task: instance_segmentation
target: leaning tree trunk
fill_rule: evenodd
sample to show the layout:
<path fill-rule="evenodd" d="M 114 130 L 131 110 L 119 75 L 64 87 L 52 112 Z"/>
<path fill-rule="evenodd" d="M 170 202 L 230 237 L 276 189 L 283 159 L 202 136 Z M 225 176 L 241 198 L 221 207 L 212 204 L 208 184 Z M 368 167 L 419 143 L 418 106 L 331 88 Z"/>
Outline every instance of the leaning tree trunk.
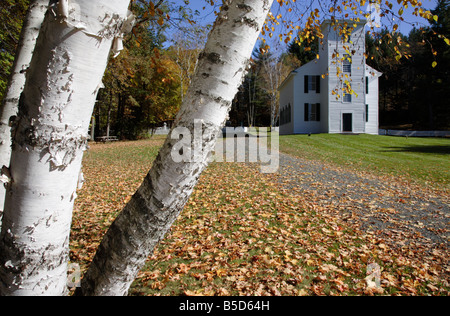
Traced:
<path fill-rule="evenodd" d="M 10 172 L 12 179 L 7 189 L 0 245 L 0 295 L 61 295 L 66 293 L 69 236 L 73 207 L 81 165 L 82 156 L 87 144 L 89 124 L 96 98 L 106 66 L 113 40 L 122 36 L 123 28 L 127 20 L 129 0 L 106 0 L 102 1 L 82 0 L 52 0 L 39 36 L 27 76 L 25 87 L 20 100 L 18 117 L 13 126 L 13 143 Z"/>
<path fill-rule="evenodd" d="M 208 164 L 208 159 L 215 145 L 217 136 L 225 122 L 233 99 L 242 81 L 255 43 L 273 0 L 233 0 L 224 2 L 221 12 L 210 34 L 204 52 L 200 55 L 198 67 L 173 128 L 144 182 L 107 232 L 89 269 L 82 281 L 81 295 L 126 295 L 131 284 L 157 244 L 164 236 L 185 206 L 202 172 Z M 179 141 L 181 133 L 184 139 Z"/>
<path fill-rule="evenodd" d="M 31 61 L 36 42 L 49 2 L 49 0 L 33 0 L 30 4 L 22 30 L 7 91 L 0 110 L 0 168 L 4 166 L 9 167 L 11 155 L 11 132 L 10 123 L 17 116 L 19 99 L 25 84 L 25 73 Z M 5 188 L 0 182 L 0 229 L 1 227 L 1 214 L 4 206 L 5 192 Z"/>

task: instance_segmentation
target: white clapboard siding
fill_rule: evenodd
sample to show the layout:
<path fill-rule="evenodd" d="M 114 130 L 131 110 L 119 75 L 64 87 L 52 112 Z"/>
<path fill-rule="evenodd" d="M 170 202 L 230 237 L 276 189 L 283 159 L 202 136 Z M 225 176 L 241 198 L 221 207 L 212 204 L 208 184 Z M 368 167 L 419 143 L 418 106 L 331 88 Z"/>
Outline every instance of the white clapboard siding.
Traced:
<path fill-rule="evenodd" d="M 343 43 L 341 34 L 335 30 L 330 21 L 326 21 L 322 24 L 323 40 L 319 46 L 318 58 L 302 66 L 290 74 L 280 87 L 280 110 L 285 109 L 290 103 L 291 107 L 291 115 L 288 121 L 283 120 L 280 129 L 280 134 L 336 133 L 348 132 L 378 134 L 378 81 L 381 73 L 366 65 L 364 56 L 365 48 L 365 22 L 359 22 L 353 32 L 350 43 Z M 353 52 L 351 56 L 351 74 L 345 77 L 338 76 L 337 66 L 343 71 L 343 63 L 338 56 L 344 56 L 349 50 Z M 320 120 L 305 120 L 305 104 L 320 104 Z M 320 94 L 305 88 L 305 76 L 310 76 L 320 77 Z M 351 98 L 351 102 L 344 101 L 342 89 L 345 80 L 349 81 L 354 92 Z M 344 125 L 344 115 L 348 118 L 351 113 L 351 127 Z M 366 78 L 369 78 L 369 93 L 366 94 Z M 339 97 L 335 94 L 337 90 Z"/>

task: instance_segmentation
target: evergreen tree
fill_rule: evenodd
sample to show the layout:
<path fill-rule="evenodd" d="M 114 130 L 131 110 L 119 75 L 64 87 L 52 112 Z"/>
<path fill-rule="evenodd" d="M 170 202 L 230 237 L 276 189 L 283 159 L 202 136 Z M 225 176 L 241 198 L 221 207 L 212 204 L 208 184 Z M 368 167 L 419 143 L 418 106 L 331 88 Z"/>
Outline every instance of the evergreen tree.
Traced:
<path fill-rule="evenodd" d="M 230 119 L 233 126 L 239 126 L 243 125 L 250 126 L 270 126 L 270 97 L 264 87 L 264 62 L 267 58 L 271 58 L 271 54 L 265 54 L 261 45 L 259 48 L 255 48 L 253 52 L 249 71 L 245 77 L 243 82 L 239 89 L 239 91 L 234 100 L 231 112 Z"/>
<path fill-rule="evenodd" d="M 376 34 L 366 36 L 366 42 L 367 64 L 384 73 L 380 80 L 380 126 L 392 127 L 409 128 L 420 130 L 450 129 L 450 112 L 447 100 L 450 92 L 449 72 L 450 62 L 450 47 L 441 36 L 450 37 L 449 0 L 439 0 L 437 6 L 432 12 L 432 16 L 438 16 L 437 22 L 434 18 L 430 21 L 430 26 L 412 30 L 407 37 L 399 33 L 393 34 L 386 29 Z"/>
<path fill-rule="evenodd" d="M 407 79 L 411 76 L 411 69 L 407 68 L 406 58 L 400 59 L 396 47 L 405 52 L 409 51 L 407 37 L 398 32 L 392 35 L 388 29 L 384 28 L 378 33 L 372 35 L 366 34 L 366 44 L 367 64 L 372 67 L 383 73 L 383 75 L 380 79 L 380 122 L 382 126 L 389 126 L 406 124 L 410 121 L 405 113 L 405 109 L 408 105 L 408 94 L 411 88 L 411 80 Z"/>
<path fill-rule="evenodd" d="M 301 44 L 298 37 L 288 45 L 288 53 L 296 57 L 300 61 L 301 65 L 304 65 L 313 60 L 314 60 L 319 52 L 319 42 L 317 37 L 312 37 Z"/>
<path fill-rule="evenodd" d="M 413 75 L 408 78 L 412 87 L 408 95 L 408 99 L 410 115 L 411 120 L 416 128 L 433 130 L 438 129 L 450 129 L 450 110 L 448 104 L 448 96 L 450 92 L 450 75 L 449 71 L 450 63 L 450 46 L 443 41 L 441 36 L 450 37 L 450 2 L 447 0 L 439 0 L 437 6 L 431 13 L 438 17 L 437 21 L 433 19 L 430 23 L 430 27 L 419 29 L 413 29 L 409 35 L 409 42 L 411 46 L 411 58 L 406 63 Z"/>
<path fill-rule="evenodd" d="M 17 46 L 18 44 L 23 22 L 29 5 L 30 0 L 2 0 L 0 3 L 0 103 L 5 93 L 10 75 L 11 68 L 13 64 Z"/>

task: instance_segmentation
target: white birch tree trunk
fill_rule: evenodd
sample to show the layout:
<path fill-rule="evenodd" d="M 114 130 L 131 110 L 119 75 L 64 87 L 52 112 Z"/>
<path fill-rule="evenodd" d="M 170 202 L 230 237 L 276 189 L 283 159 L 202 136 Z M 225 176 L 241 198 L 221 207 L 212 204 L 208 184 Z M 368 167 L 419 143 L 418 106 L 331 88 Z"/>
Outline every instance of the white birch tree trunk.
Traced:
<path fill-rule="evenodd" d="M 19 99 L 25 84 L 25 73 L 31 61 L 36 42 L 50 0 L 33 0 L 30 4 L 22 30 L 19 41 L 8 87 L 3 103 L 0 109 L 0 168 L 4 166 L 9 167 L 11 155 L 11 133 L 10 122 L 17 116 Z M 0 182 L 0 230 L 1 228 L 1 221 L 6 189 Z"/>
<path fill-rule="evenodd" d="M 19 113 L 12 128 L 13 142 L 10 172 L 13 179 L 7 189 L 0 244 L 0 295 L 64 295 L 67 291 L 67 270 L 69 237 L 73 207 L 81 166 L 82 156 L 87 144 L 89 123 L 114 38 L 123 36 L 122 30 L 127 19 L 129 0 L 106 0 L 102 1 L 82 0 L 52 0 L 39 36 L 27 76 L 25 87 L 19 102 Z"/>
<path fill-rule="evenodd" d="M 144 182 L 107 232 L 87 273 L 83 278 L 81 291 L 83 295 L 126 295 L 131 284 L 155 247 L 164 236 L 185 206 L 202 172 L 206 167 L 218 135 L 227 118 L 234 97 L 241 83 L 253 49 L 273 0 L 232 0 L 223 2 L 222 10 L 210 34 L 204 51 L 200 56 L 197 70 L 194 76 L 172 130 Z M 179 139 L 181 131 L 185 144 L 182 154 Z M 187 160 L 178 162 L 179 156 L 184 156 Z M 192 151 L 187 147 L 193 145 Z"/>

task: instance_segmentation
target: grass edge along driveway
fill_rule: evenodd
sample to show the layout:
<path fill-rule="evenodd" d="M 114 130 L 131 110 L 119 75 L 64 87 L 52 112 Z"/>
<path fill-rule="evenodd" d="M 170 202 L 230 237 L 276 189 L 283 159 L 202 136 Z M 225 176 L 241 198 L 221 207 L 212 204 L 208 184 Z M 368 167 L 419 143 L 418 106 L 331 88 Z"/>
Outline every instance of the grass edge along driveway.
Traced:
<path fill-rule="evenodd" d="M 450 187 L 450 139 L 442 138 L 421 138 L 363 135 L 317 134 L 311 136 L 305 135 L 280 136 L 280 150 L 285 153 L 309 160 L 318 160 L 345 168 L 350 168 L 356 171 L 363 171 L 383 176 L 389 175 L 399 179 L 410 181 L 436 189 L 448 191 Z"/>

